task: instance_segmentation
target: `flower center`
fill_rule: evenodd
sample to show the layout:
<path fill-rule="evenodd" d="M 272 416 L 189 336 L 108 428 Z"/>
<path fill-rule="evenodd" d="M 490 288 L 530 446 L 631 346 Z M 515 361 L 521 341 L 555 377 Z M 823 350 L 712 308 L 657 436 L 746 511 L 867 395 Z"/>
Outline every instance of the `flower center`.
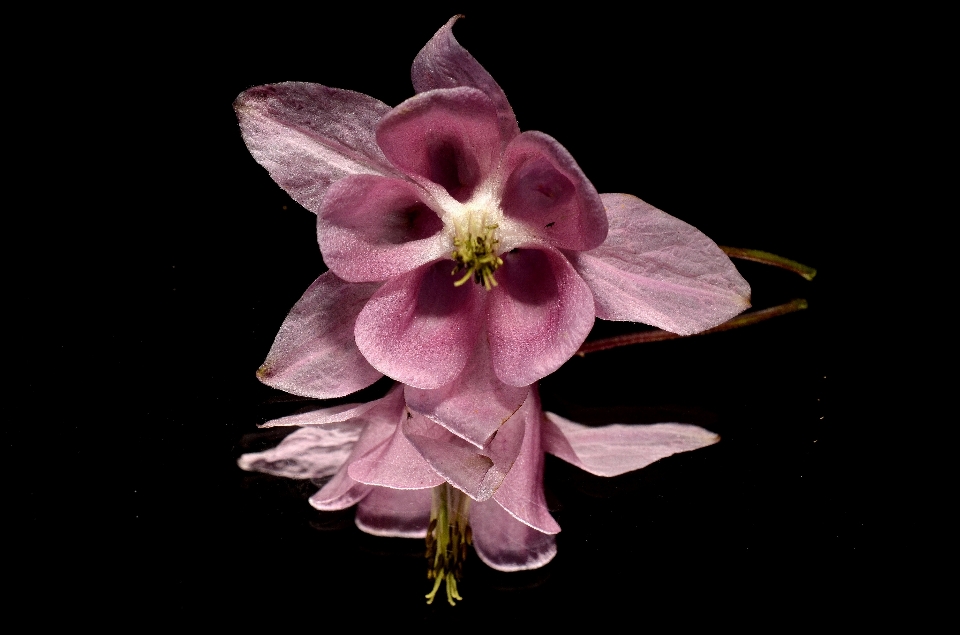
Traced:
<path fill-rule="evenodd" d="M 499 241 L 496 237 L 497 224 L 487 225 L 481 225 L 474 231 L 457 231 L 453 241 L 454 249 L 451 256 L 456 264 L 451 275 L 455 275 L 461 271 L 465 271 L 464 275 L 453 284 L 458 287 L 464 284 L 472 277 L 476 283 L 482 285 L 488 290 L 497 285 L 493 272 L 504 263 L 497 254 L 496 247 Z"/>
<path fill-rule="evenodd" d="M 446 594 L 449 605 L 455 605 L 455 600 L 462 600 L 457 589 L 457 581 L 461 578 L 463 564 L 467 554 L 467 545 L 472 544 L 472 534 L 468 523 L 470 498 L 461 491 L 445 483 L 433 488 L 430 522 L 426 538 L 427 549 L 426 556 L 429 562 L 428 579 L 435 580 L 432 589 L 426 596 L 428 605 L 433 602 L 441 583 L 446 583 Z"/>

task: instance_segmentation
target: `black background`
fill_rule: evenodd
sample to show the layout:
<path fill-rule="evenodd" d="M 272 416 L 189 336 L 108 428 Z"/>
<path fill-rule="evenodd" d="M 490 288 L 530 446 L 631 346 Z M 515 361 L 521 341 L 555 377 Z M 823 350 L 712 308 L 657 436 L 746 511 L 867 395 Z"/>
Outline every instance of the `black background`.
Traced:
<path fill-rule="evenodd" d="M 98 387 L 84 398 L 107 429 L 76 426 L 73 432 L 106 471 L 92 490 L 111 492 L 106 497 L 78 494 L 73 510 L 90 526 L 94 497 L 117 521 L 98 530 L 105 554 L 118 555 L 134 607 L 167 615 L 284 616 L 284 612 L 315 611 L 319 625 L 329 611 L 371 619 L 381 614 L 421 622 L 511 607 L 546 620 L 599 606 L 609 615 L 664 611 L 663 597 L 702 606 L 720 597 L 737 612 L 763 601 L 839 600 L 873 558 L 864 416 L 852 395 L 845 274 L 838 253 L 845 239 L 839 227 L 860 215 L 848 186 L 848 161 L 859 135 L 851 94 L 856 92 L 860 54 L 843 46 L 845 26 L 833 15 L 638 10 L 629 16 L 601 10 L 526 16 L 480 6 L 439 10 L 342 8 L 335 14 L 275 7 L 248 16 L 238 13 L 220 22 L 178 15 L 168 36 L 137 48 L 144 81 L 123 106 L 135 113 L 128 137 L 113 142 L 138 167 L 121 196 L 105 196 L 103 222 L 124 237 L 90 258 L 106 293 L 96 298 L 112 317 L 100 323 L 97 343 L 75 343 L 70 351 Z M 427 585 L 420 542 L 366 536 L 352 525 L 352 512 L 321 514 L 306 503 L 315 486 L 239 471 L 237 456 L 275 445 L 283 433 L 258 431 L 257 425 L 306 404 L 259 384 L 254 375 L 288 310 L 324 267 L 315 236 L 314 215 L 294 203 L 249 156 L 230 104 L 240 92 L 258 84 L 295 80 L 357 90 L 394 106 L 411 95 L 409 64 L 433 33 L 458 10 L 468 14 L 454 29 L 459 40 L 497 79 L 512 103 L 522 130 L 544 130 L 567 148 L 600 192 L 628 192 L 696 226 L 720 244 L 768 250 L 819 268 L 812 283 L 783 270 L 737 261 L 760 309 L 802 296 L 810 309 L 742 330 L 575 357 L 540 384 L 544 408 L 583 423 L 682 421 L 702 425 L 722 435 L 721 443 L 617 478 L 592 477 L 550 457 L 546 466 L 546 494 L 562 530 L 556 560 L 539 571 L 505 574 L 490 570 L 474 557 L 467 566 L 461 607 L 422 604 Z M 599 322 L 591 338 L 645 328 Z M 48 493 L 33 489 L 19 494 L 35 508 Z M 375 398 L 387 388 L 382 381 L 350 401 Z"/>

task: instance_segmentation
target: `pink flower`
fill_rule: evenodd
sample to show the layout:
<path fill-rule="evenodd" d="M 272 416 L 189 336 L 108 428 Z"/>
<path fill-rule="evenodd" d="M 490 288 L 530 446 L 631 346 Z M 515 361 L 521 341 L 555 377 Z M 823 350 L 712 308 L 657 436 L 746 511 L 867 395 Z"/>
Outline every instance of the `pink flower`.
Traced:
<path fill-rule="evenodd" d="M 478 449 L 405 406 L 402 386 L 396 385 L 384 398 L 368 403 L 327 408 L 268 422 L 265 427 L 292 425 L 303 426 L 269 451 L 243 455 L 238 462 L 243 469 L 302 479 L 331 478 L 309 501 L 318 510 L 339 510 L 357 504 L 356 523 L 360 529 L 374 535 L 425 538 L 430 521 L 432 489 L 447 483 L 470 496 L 468 519 L 477 555 L 488 565 L 503 572 L 536 568 L 548 563 L 556 553 L 555 534 L 561 530 L 546 506 L 543 490 L 543 452 L 549 452 L 595 475 L 613 476 L 641 468 L 664 457 L 716 443 L 718 436 L 696 426 L 680 424 L 584 426 L 542 411 L 536 386 L 530 388 L 521 407 L 483 448 Z"/>
<path fill-rule="evenodd" d="M 292 310 L 258 374 L 265 383 L 288 392 L 318 398 L 342 396 L 369 385 L 383 374 L 406 384 L 406 405 L 481 448 L 525 400 L 528 386 L 562 366 L 586 339 L 595 318 L 642 322 L 685 335 L 722 323 L 748 307 L 749 287 L 722 251 L 700 231 L 626 194 L 599 195 L 566 150 L 550 136 L 532 131 L 521 133 L 502 88 L 452 36 L 453 17 L 427 44 L 413 62 L 412 78 L 418 94 L 392 109 L 372 97 L 313 84 L 291 82 L 257 87 L 240 94 L 235 105 L 245 141 L 253 156 L 294 199 L 317 214 L 318 243 L 330 271 L 319 277 Z"/>

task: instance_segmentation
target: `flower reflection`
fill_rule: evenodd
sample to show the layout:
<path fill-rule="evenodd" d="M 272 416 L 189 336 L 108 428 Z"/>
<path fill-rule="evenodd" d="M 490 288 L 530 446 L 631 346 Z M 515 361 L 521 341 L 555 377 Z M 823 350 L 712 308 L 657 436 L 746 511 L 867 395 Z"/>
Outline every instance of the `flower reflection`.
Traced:
<path fill-rule="evenodd" d="M 243 469 L 292 478 L 311 479 L 331 478 L 308 501 L 319 510 L 340 510 L 357 504 L 355 522 L 362 531 L 379 536 L 428 538 L 428 546 L 450 558 L 431 567 L 433 577 L 455 576 L 470 539 L 480 559 L 495 570 L 512 571 L 539 568 L 556 555 L 555 536 L 561 529 L 547 508 L 542 485 L 545 451 L 593 474 L 610 477 L 647 466 L 660 458 L 710 445 L 719 439 L 715 434 L 693 425 L 677 424 L 584 426 L 542 410 L 536 385 L 529 388 L 523 405 L 482 449 L 466 442 L 406 406 L 402 384 L 397 384 L 380 400 L 321 409 L 268 422 L 263 427 L 300 426 L 274 449 L 243 455 L 238 462 Z"/>

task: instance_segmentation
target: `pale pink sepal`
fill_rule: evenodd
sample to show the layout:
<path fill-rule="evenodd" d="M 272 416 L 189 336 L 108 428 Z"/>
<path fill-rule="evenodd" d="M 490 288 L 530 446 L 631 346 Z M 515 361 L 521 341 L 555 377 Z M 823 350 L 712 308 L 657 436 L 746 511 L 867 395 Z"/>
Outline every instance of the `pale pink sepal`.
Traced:
<path fill-rule="evenodd" d="M 470 522 L 473 533 L 473 545 L 480 559 L 491 568 L 506 572 L 534 569 L 544 566 L 553 559 L 557 552 L 555 536 L 538 531 L 517 520 L 506 511 L 494 500 L 471 505 Z"/>
<path fill-rule="evenodd" d="M 529 388 L 510 386 L 499 380 L 493 371 L 486 334 L 481 332 L 471 358 L 464 369 L 455 380 L 434 390 L 424 390 L 408 386 L 404 389 L 407 406 L 481 449 L 490 438 L 521 406 L 529 393 Z"/>
<path fill-rule="evenodd" d="M 357 348 L 354 338 L 354 327 L 358 314 L 379 286 L 375 283 L 361 284 L 346 283 L 328 271 L 319 277 L 308 289 L 287 315 L 263 364 L 257 373 L 258 378 L 267 385 L 293 394 L 322 399 L 344 396 L 370 385 L 380 377 L 381 373 L 371 366 Z"/>
<path fill-rule="evenodd" d="M 356 525 L 363 531 L 370 534 L 383 537 L 424 538 L 429 525 L 432 499 L 432 493 L 429 489 L 411 490 L 399 490 L 380 487 L 375 487 L 359 504 L 355 518 Z"/>
<path fill-rule="evenodd" d="M 574 266 L 593 291 L 597 318 L 641 322 L 672 332 L 684 335 L 700 332 L 729 320 L 750 306 L 750 288 L 729 259 L 711 239 L 692 226 L 661 211 L 633 196 L 624 194 L 602 194 L 609 222 L 609 233 L 603 245 L 588 252 L 568 254 Z"/>
<path fill-rule="evenodd" d="M 356 345 L 373 367 L 397 381 L 422 389 L 438 388 L 452 381 L 460 374 L 471 356 L 483 323 L 481 294 L 486 292 L 473 283 L 454 288 L 452 273 L 453 261 L 444 260 L 395 277 L 386 282 L 370 299 L 357 318 L 355 331 Z"/>
<path fill-rule="evenodd" d="M 364 497 L 373 489 L 371 485 L 360 483 L 351 478 L 348 473 L 349 465 L 373 450 L 389 441 L 404 410 L 402 386 L 398 384 L 393 386 L 386 396 L 369 404 L 370 408 L 356 408 L 346 411 L 354 414 L 356 423 L 363 426 L 361 434 L 345 462 L 325 485 L 309 499 L 310 504 L 319 510 L 326 511 L 344 509 L 356 503 Z"/>
<path fill-rule="evenodd" d="M 524 420 L 515 416 L 502 425 L 490 441 L 482 449 L 477 447 L 417 413 L 411 412 L 401 426 L 406 437 L 426 461 L 449 483 L 477 501 L 487 500 L 495 493 L 513 466 L 522 446 L 524 435 Z"/>
<path fill-rule="evenodd" d="M 463 202 L 469 199 L 477 186 L 485 180 L 497 167 L 500 157 L 500 141 L 497 123 L 497 114 L 493 104 L 485 94 L 473 88 L 461 87 L 421 93 L 403 102 L 382 118 L 376 130 L 377 141 L 385 156 L 407 175 L 419 177 L 444 188 L 454 199 Z"/>
<path fill-rule="evenodd" d="M 323 426 L 333 423 L 351 420 L 358 417 L 377 405 L 380 400 L 358 404 L 343 404 L 327 408 L 322 408 L 280 418 L 268 421 L 258 427 L 265 428 L 295 426 L 300 427 L 310 427 Z"/>
<path fill-rule="evenodd" d="M 486 94 L 496 106 L 501 139 L 505 144 L 520 133 L 515 114 L 502 88 L 474 57 L 459 44 L 452 32 L 452 27 L 460 16 L 454 16 L 432 37 L 415 58 L 411 72 L 414 89 L 419 93 L 437 89 L 465 86 L 477 88 Z"/>
<path fill-rule="evenodd" d="M 434 487 L 443 483 L 445 479 L 436 472 L 404 435 L 399 421 L 407 417 L 405 412 L 397 418 L 391 437 L 356 460 L 351 460 L 347 470 L 348 476 L 356 481 L 370 485 L 399 489 L 420 489 Z"/>
<path fill-rule="evenodd" d="M 515 518 L 523 523 L 540 532 L 554 534 L 560 532 L 560 527 L 549 511 L 544 494 L 543 478 L 544 451 L 541 445 L 541 430 L 543 423 L 543 414 L 537 390 L 533 387 L 527 399 L 514 418 L 522 421 L 525 430 L 521 449 L 510 471 L 492 498 Z"/>
<path fill-rule="evenodd" d="M 694 425 L 675 423 L 664 423 L 648 425 L 628 425 L 616 424 L 597 427 L 584 426 L 548 412 L 542 429 L 544 450 L 586 471 L 599 476 L 614 476 L 642 468 L 660 459 L 679 453 L 698 449 L 719 442 L 719 435 Z"/>
<path fill-rule="evenodd" d="M 397 174 L 376 144 L 374 130 L 378 122 L 391 108 L 385 104 L 364 94 L 302 82 L 287 82 L 252 88 L 239 95 L 234 104 L 244 141 L 254 158 L 293 199 L 315 214 L 319 211 L 324 193 L 331 183 L 350 174 Z"/>
<path fill-rule="evenodd" d="M 239 468 L 249 471 L 257 471 L 283 477 L 300 479 L 323 478 L 334 474 L 347 460 L 361 433 L 362 425 L 357 422 L 340 422 L 321 428 L 302 428 L 285 437 L 278 446 L 263 452 L 243 454 L 238 460 Z"/>
<path fill-rule="evenodd" d="M 439 234 L 444 226 L 439 216 L 423 202 L 423 191 L 409 181 L 368 175 L 353 175 L 340 180 L 329 188 L 317 220 L 318 241 L 325 262 L 338 277 L 351 282 L 381 281 L 450 254 L 450 241 Z"/>
<path fill-rule="evenodd" d="M 601 198 L 568 151 L 553 138 L 541 132 L 528 131 L 515 138 L 506 148 L 501 169 L 506 182 L 503 187 L 501 206 L 506 216 L 524 223 L 532 234 L 560 248 L 574 250 L 594 249 L 603 243 L 608 231 L 607 216 Z"/>
<path fill-rule="evenodd" d="M 489 294 L 488 315 L 488 330 L 493 368 L 498 378 L 506 384 L 517 386 L 530 385 L 557 369 L 573 355 L 587 337 L 594 322 L 593 294 L 565 257 L 555 249 L 544 246 L 538 249 L 520 249 L 502 255 L 504 264 L 496 272 L 497 287 Z"/>

